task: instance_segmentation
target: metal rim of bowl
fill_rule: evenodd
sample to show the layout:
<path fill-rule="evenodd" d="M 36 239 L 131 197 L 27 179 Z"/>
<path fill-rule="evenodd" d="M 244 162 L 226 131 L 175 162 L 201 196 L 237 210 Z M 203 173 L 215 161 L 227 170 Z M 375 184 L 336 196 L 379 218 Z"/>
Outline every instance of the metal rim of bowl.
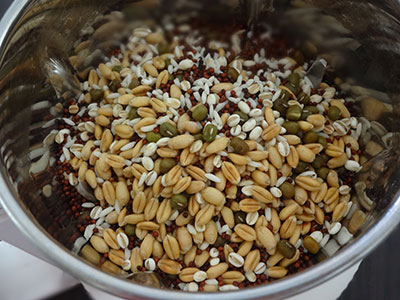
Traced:
<path fill-rule="evenodd" d="M 8 176 L 4 166 L 1 166 L 0 187 L 0 202 L 13 222 L 26 237 L 43 252 L 57 265 L 80 280 L 106 292 L 121 296 L 139 296 L 144 298 L 185 300 L 189 297 L 193 299 L 210 299 L 214 297 L 221 299 L 254 299 L 268 296 L 271 300 L 284 298 L 298 294 L 318 285 L 334 277 L 359 261 L 368 254 L 387 237 L 400 221 L 400 209 L 399 192 L 391 206 L 375 225 L 362 235 L 358 240 L 341 250 L 331 258 L 301 272 L 275 282 L 249 289 L 227 292 L 205 293 L 192 293 L 180 291 L 161 289 L 157 289 L 139 285 L 106 273 L 86 263 L 65 249 L 44 231 L 36 221 L 32 219 L 15 199 L 19 197 L 15 192 L 11 182 L 7 180 Z M 14 24 L 30 0 L 13 1 L 13 3 L 0 22 L 0 28 L 4 28 L 0 33 L 0 55 L 4 50 L 4 43 Z"/>

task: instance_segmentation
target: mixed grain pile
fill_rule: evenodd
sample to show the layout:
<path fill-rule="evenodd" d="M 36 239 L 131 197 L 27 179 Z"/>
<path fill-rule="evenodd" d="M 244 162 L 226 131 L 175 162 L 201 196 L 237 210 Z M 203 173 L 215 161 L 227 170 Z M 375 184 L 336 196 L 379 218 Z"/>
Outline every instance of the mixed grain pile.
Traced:
<path fill-rule="evenodd" d="M 82 210 L 90 210 L 85 224 L 79 227 L 88 243 L 81 250 L 82 255 L 105 270 L 126 275 L 143 271 L 152 271 L 158 274 L 166 286 L 192 291 L 230 290 L 262 283 L 311 266 L 320 252 L 329 257 L 349 241 L 364 221 L 365 213 L 352 209 L 351 198 L 354 174 L 360 170 L 358 141 L 362 128 L 334 87 L 324 83 L 314 88 L 305 75 L 310 63 L 298 63 L 291 57 L 271 58 L 261 43 L 250 48 L 242 47 L 243 31 L 232 35 L 230 43 L 211 41 L 205 44 L 200 35 L 188 35 L 187 25 L 172 41 L 167 41 L 163 32 L 153 32 L 145 28 L 136 28 L 128 43 L 115 51 L 109 60 L 90 71 L 87 80 L 82 83 L 82 98 L 68 101 L 55 141 L 59 146 L 58 164 L 63 176 L 62 183 L 79 191 L 87 199 L 73 209 L 72 215 Z M 341 222 L 350 212 L 352 217 L 345 227 Z"/>

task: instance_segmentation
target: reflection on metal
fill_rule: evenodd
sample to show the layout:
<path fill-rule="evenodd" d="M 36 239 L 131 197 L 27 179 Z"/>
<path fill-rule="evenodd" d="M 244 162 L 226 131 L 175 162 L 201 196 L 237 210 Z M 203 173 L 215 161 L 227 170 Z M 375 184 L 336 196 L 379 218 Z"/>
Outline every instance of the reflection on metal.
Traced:
<path fill-rule="evenodd" d="M 260 17 L 261 17 L 267 13 L 272 13 L 274 9 L 273 0 L 251 0 L 249 1 L 243 1 L 242 5 L 247 7 L 248 12 L 247 19 L 247 26 L 250 28 L 260 22 Z M 247 9 L 244 6 L 243 9 Z"/>
<path fill-rule="evenodd" d="M 306 75 L 313 85 L 314 88 L 318 88 L 325 74 L 325 73 L 327 66 L 327 62 L 323 59 L 318 57 L 308 70 Z"/>
<path fill-rule="evenodd" d="M 142 285 L 155 288 L 161 288 L 165 286 L 161 283 L 161 282 L 157 274 L 148 272 L 138 272 L 140 273 L 133 274 L 130 278 L 134 281 Z"/>
<path fill-rule="evenodd" d="M 44 74 L 49 80 L 51 84 L 55 91 L 58 98 L 65 97 L 67 93 L 71 97 L 75 98 L 79 98 L 81 92 L 80 88 L 80 84 L 76 74 L 67 57 L 61 57 L 54 49 L 45 48 L 46 55 L 42 59 L 42 67 Z"/>

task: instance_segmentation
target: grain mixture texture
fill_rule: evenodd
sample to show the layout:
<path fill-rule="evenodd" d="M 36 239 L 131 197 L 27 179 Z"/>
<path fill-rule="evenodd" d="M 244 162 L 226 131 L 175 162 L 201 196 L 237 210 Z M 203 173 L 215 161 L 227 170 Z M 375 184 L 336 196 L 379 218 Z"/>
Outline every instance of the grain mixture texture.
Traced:
<path fill-rule="evenodd" d="M 88 210 L 85 221 L 78 226 L 84 237 L 79 239 L 82 256 L 106 271 L 126 276 L 143 271 L 155 272 L 167 287 L 191 291 L 226 291 L 264 283 L 308 267 L 322 255 L 329 257 L 352 238 L 364 221 L 366 214 L 351 202 L 354 175 L 361 170 L 359 138 L 363 127 L 336 89 L 324 82 L 315 88 L 305 75 L 312 62 L 297 61 L 290 56 L 272 57 L 266 45 L 272 43 L 267 37 L 251 40 L 251 33 L 236 32 L 226 41 L 209 40 L 185 27 L 174 29 L 174 38 L 168 41 L 165 32 L 136 28 L 129 41 L 111 54 L 108 60 L 89 72 L 87 80 L 81 83 L 83 95 L 58 109 L 65 114 L 54 137 L 59 147 L 58 163 L 63 177 L 61 183 L 75 188 L 84 198 L 83 203 L 72 207 L 72 216 Z"/>

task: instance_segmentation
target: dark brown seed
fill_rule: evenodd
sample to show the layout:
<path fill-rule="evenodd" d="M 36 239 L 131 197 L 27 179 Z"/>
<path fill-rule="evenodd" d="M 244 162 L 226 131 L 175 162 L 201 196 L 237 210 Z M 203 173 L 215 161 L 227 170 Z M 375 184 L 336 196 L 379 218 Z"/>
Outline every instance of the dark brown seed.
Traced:
<path fill-rule="evenodd" d="M 286 258 L 290 259 L 293 258 L 296 252 L 296 248 L 289 242 L 286 240 L 280 240 L 277 246 L 277 250 Z"/>
<path fill-rule="evenodd" d="M 282 195 L 284 199 L 289 199 L 293 198 L 293 197 L 295 193 L 295 187 L 293 185 L 286 181 L 279 187 L 282 192 Z"/>

